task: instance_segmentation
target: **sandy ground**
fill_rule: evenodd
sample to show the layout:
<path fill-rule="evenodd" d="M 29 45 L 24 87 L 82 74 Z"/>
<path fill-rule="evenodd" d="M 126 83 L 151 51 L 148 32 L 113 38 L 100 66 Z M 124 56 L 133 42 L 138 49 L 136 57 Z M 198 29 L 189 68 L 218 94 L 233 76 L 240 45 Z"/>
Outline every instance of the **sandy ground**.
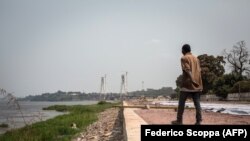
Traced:
<path fill-rule="evenodd" d="M 202 111 L 203 120 L 202 123 L 204 125 L 229 125 L 241 124 L 250 125 L 250 116 L 234 115 L 219 113 Z M 142 109 L 138 110 L 135 110 L 135 112 L 149 124 L 171 124 L 171 121 L 176 120 L 176 116 L 177 112 L 173 109 Z M 185 109 L 183 116 L 183 124 L 194 124 L 196 120 L 195 117 L 195 110 L 193 109 Z"/>

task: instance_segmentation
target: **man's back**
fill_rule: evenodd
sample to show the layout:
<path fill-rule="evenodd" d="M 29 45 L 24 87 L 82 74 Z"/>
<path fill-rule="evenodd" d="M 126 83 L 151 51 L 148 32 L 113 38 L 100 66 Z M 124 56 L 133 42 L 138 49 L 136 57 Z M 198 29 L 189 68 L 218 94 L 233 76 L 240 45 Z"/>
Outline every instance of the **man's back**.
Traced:
<path fill-rule="evenodd" d="M 189 92 L 196 91 L 202 91 L 203 87 L 202 84 L 201 71 L 199 62 L 198 58 L 193 55 L 190 53 L 186 53 L 181 59 L 181 64 L 183 72 L 183 80 L 182 82 L 181 91 L 191 91 Z M 193 79 L 198 85 L 193 84 L 187 73 L 189 71 L 190 71 Z"/>

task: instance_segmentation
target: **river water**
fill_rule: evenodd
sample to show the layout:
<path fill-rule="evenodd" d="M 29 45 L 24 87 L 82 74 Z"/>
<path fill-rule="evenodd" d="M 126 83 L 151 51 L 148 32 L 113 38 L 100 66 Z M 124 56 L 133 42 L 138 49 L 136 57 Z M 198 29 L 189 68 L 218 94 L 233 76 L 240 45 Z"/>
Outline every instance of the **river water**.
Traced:
<path fill-rule="evenodd" d="M 0 134 L 4 133 L 5 132 L 10 129 L 24 127 L 25 123 L 30 124 L 35 123 L 33 122 L 43 121 L 65 113 L 61 112 L 46 110 L 42 110 L 42 108 L 47 107 L 53 105 L 84 105 L 95 104 L 98 102 L 96 101 L 78 101 L 58 102 L 38 102 L 24 101 L 20 101 L 18 102 L 21 108 L 21 110 L 17 110 L 19 109 L 12 103 L 8 103 L 8 101 L 2 100 L 0 100 L 0 124 L 5 123 L 9 125 L 9 128 L 1 128 L 0 126 Z"/>

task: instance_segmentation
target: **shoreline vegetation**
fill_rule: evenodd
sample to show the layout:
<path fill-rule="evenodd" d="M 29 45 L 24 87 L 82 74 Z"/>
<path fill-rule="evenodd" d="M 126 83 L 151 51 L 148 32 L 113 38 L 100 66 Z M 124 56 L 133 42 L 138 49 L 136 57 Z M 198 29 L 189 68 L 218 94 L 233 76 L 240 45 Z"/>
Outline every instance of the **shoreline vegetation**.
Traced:
<path fill-rule="evenodd" d="M 0 128 L 8 128 L 9 126 L 9 125 L 5 123 L 1 123 L 0 126 Z"/>
<path fill-rule="evenodd" d="M 0 140 L 3 141 L 59 141 L 69 141 L 71 140 L 81 132 L 86 131 L 87 126 L 94 122 L 98 119 L 97 115 L 101 112 L 118 104 L 119 103 L 110 103 L 105 101 L 101 101 L 97 104 L 91 105 L 74 105 L 70 106 L 62 105 L 58 105 L 50 106 L 46 108 L 43 108 L 43 110 L 55 110 L 61 112 L 68 112 L 68 114 L 60 115 L 54 118 L 32 124 L 21 128 L 15 129 L 8 131 L 0 136 Z"/>

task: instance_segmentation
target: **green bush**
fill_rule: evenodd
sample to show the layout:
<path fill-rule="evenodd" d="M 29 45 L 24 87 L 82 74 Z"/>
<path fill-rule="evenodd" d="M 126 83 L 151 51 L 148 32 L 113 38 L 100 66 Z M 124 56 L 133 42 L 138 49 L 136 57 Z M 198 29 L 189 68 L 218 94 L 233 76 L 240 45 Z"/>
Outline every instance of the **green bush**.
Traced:
<path fill-rule="evenodd" d="M 235 83 L 230 92 L 232 93 L 245 92 L 250 92 L 250 81 L 240 81 L 236 83 Z"/>
<path fill-rule="evenodd" d="M 228 93 L 230 93 L 232 88 L 236 83 L 245 79 L 245 78 L 239 75 L 231 73 L 232 74 L 226 74 L 222 76 L 217 78 L 213 83 L 213 91 L 216 95 L 220 97 L 225 98 L 227 97 Z"/>
<path fill-rule="evenodd" d="M 9 126 L 9 125 L 5 123 L 1 123 L 3 124 L 0 124 L 0 127 L 3 128 L 8 128 Z"/>
<path fill-rule="evenodd" d="M 103 101 L 99 101 L 98 104 L 98 105 L 109 104 L 111 103 L 106 101 L 105 101 L 101 100 Z"/>
<path fill-rule="evenodd" d="M 216 95 L 223 98 L 226 98 L 228 93 L 229 93 L 230 87 L 229 85 L 226 85 L 224 77 L 220 77 L 216 79 L 213 84 L 214 87 L 213 90 Z"/>
<path fill-rule="evenodd" d="M 69 106 L 63 105 L 55 105 L 53 106 L 48 107 L 42 109 L 44 110 L 55 110 L 60 112 L 64 112 L 69 110 L 68 109 Z"/>

